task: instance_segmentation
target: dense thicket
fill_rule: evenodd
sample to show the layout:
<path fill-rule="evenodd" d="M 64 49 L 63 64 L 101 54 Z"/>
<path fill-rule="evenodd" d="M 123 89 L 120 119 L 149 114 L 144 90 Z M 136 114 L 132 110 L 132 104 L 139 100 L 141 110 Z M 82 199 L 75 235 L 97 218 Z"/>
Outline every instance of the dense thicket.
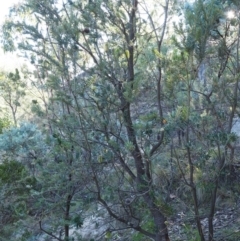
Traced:
<path fill-rule="evenodd" d="M 2 44 L 6 51 L 20 51 L 29 61 L 29 72 L 24 74 L 35 89 L 35 96 L 31 101 L 31 111 L 28 115 L 31 125 L 25 118 L 17 122 L 17 112 L 20 97 L 26 94 L 19 71 L 8 75 L 8 81 L 1 80 L 1 96 L 9 101 L 9 91 L 15 93 L 12 111 L 13 125 L 8 122 L 4 125 L 5 129 L 0 136 L 1 161 L 0 172 L 1 201 L 0 208 L 4 214 L 0 220 L 0 239 L 5 240 L 85 240 L 81 228 L 91 215 L 102 218 L 98 235 L 90 238 L 98 240 L 110 239 L 170 241 L 175 239 L 170 220 L 182 211 L 195 223 L 186 233 L 187 240 L 213 241 L 216 236 L 213 219 L 217 209 L 222 208 L 226 203 L 221 199 L 225 189 L 230 189 L 225 201 L 236 203 L 240 191 L 237 184 L 229 185 L 233 180 L 237 180 L 238 146 L 238 133 L 233 132 L 239 113 L 239 37 L 240 23 L 238 17 L 240 5 L 235 1 L 198 0 L 193 3 L 184 3 L 170 0 L 160 1 L 123 0 L 119 1 L 102 0 L 82 1 L 26 0 L 11 9 L 10 16 L 5 22 L 2 29 Z M 208 231 L 204 232 L 201 221 L 204 217 L 208 219 Z"/>

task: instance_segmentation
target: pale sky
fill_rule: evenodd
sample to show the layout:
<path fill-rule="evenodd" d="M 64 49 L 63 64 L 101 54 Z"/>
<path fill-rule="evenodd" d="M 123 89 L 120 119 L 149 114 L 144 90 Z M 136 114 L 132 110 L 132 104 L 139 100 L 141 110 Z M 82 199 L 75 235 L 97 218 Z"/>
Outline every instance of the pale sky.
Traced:
<path fill-rule="evenodd" d="M 18 67 L 22 64 L 22 60 L 18 59 L 15 54 L 11 53 L 4 54 L 2 50 L 0 48 L 0 70 L 4 69 L 5 70 L 13 70 L 17 67 Z M 19 2 L 21 2 L 21 0 L 0 0 L 1 1 L 0 6 L 0 26 L 1 26 L 5 18 L 8 14 L 9 10 L 10 7 Z"/>
<path fill-rule="evenodd" d="M 0 9 L 0 23 L 1 25 L 4 20 L 5 16 L 7 16 L 9 11 L 9 8 L 13 5 L 21 1 L 22 0 L 1 0 Z"/>

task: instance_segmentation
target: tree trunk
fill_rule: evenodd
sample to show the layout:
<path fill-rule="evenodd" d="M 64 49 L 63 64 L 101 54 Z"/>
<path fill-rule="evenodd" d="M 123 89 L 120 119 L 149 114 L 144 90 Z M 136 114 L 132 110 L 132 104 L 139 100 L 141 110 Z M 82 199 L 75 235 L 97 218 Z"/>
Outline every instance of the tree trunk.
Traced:
<path fill-rule="evenodd" d="M 69 230 L 70 228 L 68 223 L 70 218 L 70 208 L 72 197 L 71 195 L 68 195 L 66 205 L 65 217 L 64 218 L 66 222 L 66 224 L 64 226 L 64 234 L 65 238 L 63 239 L 68 240 L 69 240 Z"/>
<path fill-rule="evenodd" d="M 153 203 L 152 199 L 148 193 L 144 198 L 146 202 L 147 203 L 154 220 L 155 225 L 157 230 L 156 231 L 156 236 L 154 240 L 157 241 L 170 241 L 168 234 L 168 230 L 166 224 L 166 217 L 162 214 L 157 206 Z"/>
<path fill-rule="evenodd" d="M 133 126 L 130 111 L 130 104 L 128 103 L 124 103 L 125 108 L 123 110 L 123 115 L 125 122 L 125 124 L 127 131 L 129 141 L 134 145 L 134 149 L 132 152 L 132 157 L 134 158 L 137 175 L 137 182 L 138 190 L 141 195 L 141 193 L 143 194 L 143 198 L 148 207 L 149 211 L 150 211 L 154 220 L 154 223 L 156 227 L 156 234 L 155 241 L 169 241 L 168 231 L 167 228 L 166 223 L 166 219 L 162 212 L 159 209 L 154 202 L 155 197 L 150 195 L 151 184 L 145 180 L 146 176 L 143 159 L 139 148 L 137 142 L 135 132 L 133 128 Z M 152 180 L 147 180 L 150 181 Z"/>

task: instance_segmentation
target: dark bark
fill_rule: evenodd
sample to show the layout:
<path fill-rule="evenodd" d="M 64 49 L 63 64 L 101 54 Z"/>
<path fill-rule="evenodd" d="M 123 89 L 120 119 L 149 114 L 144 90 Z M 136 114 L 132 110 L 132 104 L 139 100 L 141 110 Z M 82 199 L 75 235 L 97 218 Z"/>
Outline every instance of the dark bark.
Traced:
<path fill-rule="evenodd" d="M 69 240 L 69 233 L 70 227 L 68 223 L 70 219 L 70 212 L 71 204 L 72 196 L 70 195 L 68 195 L 66 205 L 65 215 L 64 220 L 65 218 L 66 224 L 64 226 L 65 240 Z"/>
<path fill-rule="evenodd" d="M 191 157 L 190 147 L 187 147 L 188 163 L 189 161 L 190 171 L 190 180 L 188 185 L 191 187 L 193 199 L 194 205 L 195 218 L 197 226 L 198 231 L 201 241 L 205 241 L 205 238 L 203 232 L 200 218 L 199 209 L 197 193 L 196 187 L 194 181 L 194 176 L 193 178 L 194 172 L 194 166 Z"/>
<path fill-rule="evenodd" d="M 166 222 L 166 218 L 164 215 L 154 203 L 154 195 L 153 198 L 150 194 L 151 185 L 152 184 L 147 181 L 148 180 L 144 166 L 143 158 L 140 151 L 136 138 L 135 132 L 133 128 L 133 125 L 130 112 L 130 103 L 124 102 L 125 107 L 122 111 L 123 113 L 124 121 L 127 132 L 127 134 L 129 141 L 133 144 L 134 148 L 131 154 L 135 162 L 136 171 L 137 175 L 137 179 L 136 180 L 139 193 L 143 196 L 143 198 L 147 205 L 149 210 L 151 213 L 157 230 L 155 236 L 155 240 L 158 241 L 167 241 L 169 240 L 167 227 L 165 223 Z"/>
<path fill-rule="evenodd" d="M 215 207 L 217 194 L 218 186 L 218 181 L 217 179 L 215 185 L 212 195 L 210 210 L 210 211 L 208 219 L 208 223 L 209 235 L 209 241 L 213 241 L 214 239 L 214 233 L 213 220 L 215 212 Z"/>
<path fill-rule="evenodd" d="M 218 172 L 218 176 L 216 176 L 216 178 L 214 182 L 214 187 L 211 198 L 211 203 L 209 215 L 208 219 L 209 235 L 209 241 L 214 241 L 214 233 L 213 220 L 215 212 L 216 201 L 217 197 L 217 193 L 219 181 L 219 175 L 221 172 L 225 164 L 225 157 L 227 153 L 227 148 L 225 148 L 225 153 L 222 155 L 221 156 L 220 149 L 221 148 L 218 148 L 219 152 L 218 154 L 219 158 Z"/>
<path fill-rule="evenodd" d="M 157 228 L 154 240 L 157 241 L 170 241 L 166 224 L 166 218 L 161 212 L 159 209 L 154 203 L 148 192 L 144 195 L 144 199 L 148 206 L 153 217 L 156 228 Z"/>
<path fill-rule="evenodd" d="M 51 231 L 48 231 L 42 227 L 42 223 L 43 222 L 39 221 L 39 226 L 41 231 L 45 233 L 51 237 L 59 241 L 65 241 L 63 240 L 50 232 Z"/>
<path fill-rule="evenodd" d="M 134 148 L 131 154 L 134 160 L 135 164 L 137 177 L 136 179 L 138 191 L 142 196 L 154 220 L 154 223 L 156 227 L 156 231 L 154 239 L 156 241 L 169 241 L 167 226 L 166 225 L 166 219 L 163 213 L 159 209 L 154 202 L 155 197 L 150 195 L 151 185 L 151 178 L 150 174 L 149 169 L 144 166 L 144 160 L 139 148 L 131 117 L 130 104 L 124 97 L 123 92 L 122 94 L 118 89 L 118 93 L 120 93 L 120 98 L 122 106 L 122 110 L 123 116 L 128 138 L 129 141 L 133 144 Z M 132 0 L 132 10 L 130 14 L 130 18 L 129 27 L 130 25 L 129 34 L 129 38 L 127 39 L 128 45 L 129 56 L 128 61 L 128 82 L 134 81 L 134 46 L 133 44 L 135 40 L 135 30 L 136 32 L 135 25 L 136 23 L 135 16 L 137 8 L 137 0 Z M 148 166 L 151 163 L 147 163 Z"/>

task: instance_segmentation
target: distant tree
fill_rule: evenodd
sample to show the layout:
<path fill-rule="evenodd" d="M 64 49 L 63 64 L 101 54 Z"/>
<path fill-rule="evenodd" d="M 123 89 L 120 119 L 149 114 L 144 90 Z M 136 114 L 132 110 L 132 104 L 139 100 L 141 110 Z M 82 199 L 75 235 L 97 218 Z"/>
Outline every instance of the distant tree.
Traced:
<path fill-rule="evenodd" d="M 4 118 L 0 118 L 0 134 L 2 134 L 3 130 L 10 127 L 11 126 L 11 122 L 10 121 L 7 117 L 2 117 Z"/>
<path fill-rule="evenodd" d="M 25 91 L 26 83 L 24 83 L 21 79 L 18 69 L 16 69 L 14 73 L 12 72 L 8 73 L 2 72 L 0 74 L 0 96 L 3 98 L 4 102 L 10 110 L 12 115 L 13 120 L 15 125 L 17 125 L 17 111 L 20 105 L 20 101 L 23 96 L 25 96 Z"/>

